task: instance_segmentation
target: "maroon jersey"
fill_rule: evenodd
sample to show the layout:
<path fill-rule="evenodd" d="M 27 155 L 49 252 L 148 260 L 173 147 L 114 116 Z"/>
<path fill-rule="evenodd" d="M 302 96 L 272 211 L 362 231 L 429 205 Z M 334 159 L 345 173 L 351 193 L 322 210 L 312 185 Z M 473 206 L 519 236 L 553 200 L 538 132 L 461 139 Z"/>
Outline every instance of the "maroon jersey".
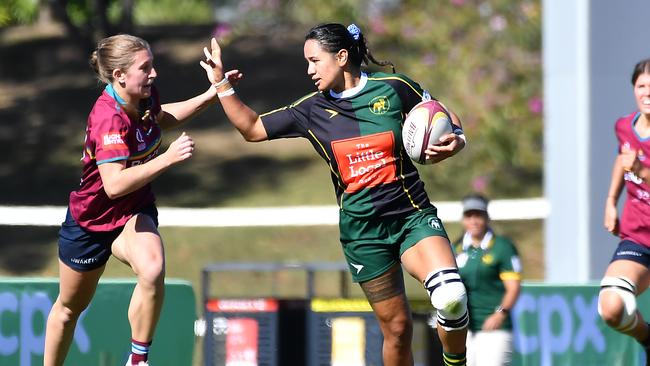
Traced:
<path fill-rule="evenodd" d="M 620 237 L 624 240 L 630 240 L 641 245 L 650 247 L 650 186 L 632 172 L 626 172 L 624 176 L 627 195 L 620 221 Z M 639 111 L 617 120 L 615 127 L 616 134 L 619 144 L 619 152 L 624 148 L 635 149 L 638 153 L 638 159 L 644 167 L 650 168 L 650 159 L 646 158 L 650 155 L 650 137 L 644 138 L 640 137 L 633 128 L 640 115 Z"/>
<path fill-rule="evenodd" d="M 70 212 L 80 226 L 90 231 L 110 231 L 123 226 L 132 216 L 144 207 L 153 203 L 155 199 L 149 184 L 133 192 L 115 199 L 110 199 L 105 191 L 97 165 L 110 162 L 125 161 L 127 168 L 144 163 L 156 157 L 161 141 L 161 131 L 155 118 L 161 110 L 157 92 L 152 87 L 152 95 L 140 109 L 150 111 L 136 120 L 129 118 L 121 104 L 122 100 L 109 84 L 97 100 L 88 118 L 86 132 L 83 156 L 82 155 L 83 171 L 79 189 L 70 193 Z"/>

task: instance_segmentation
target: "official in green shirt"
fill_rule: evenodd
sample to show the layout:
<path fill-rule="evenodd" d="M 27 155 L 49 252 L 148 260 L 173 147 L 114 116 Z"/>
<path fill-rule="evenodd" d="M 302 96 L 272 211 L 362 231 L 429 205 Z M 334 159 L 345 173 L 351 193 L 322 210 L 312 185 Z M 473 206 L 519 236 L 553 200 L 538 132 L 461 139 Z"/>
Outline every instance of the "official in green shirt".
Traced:
<path fill-rule="evenodd" d="M 510 313 L 520 293 L 521 267 L 517 251 L 514 245 L 509 239 L 495 234 L 489 225 L 490 219 L 488 212 L 488 199 L 479 194 L 470 194 L 463 199 L 463 216 L 462 223 L 465 231 L 462 237 L 453 244 L 460 275 L 468 293 L 468 304 L 470 320 L 467 341 L 467 366 L 475 365 L 488 366 L 510 365 L 512 357 L 512 325 Z"/>

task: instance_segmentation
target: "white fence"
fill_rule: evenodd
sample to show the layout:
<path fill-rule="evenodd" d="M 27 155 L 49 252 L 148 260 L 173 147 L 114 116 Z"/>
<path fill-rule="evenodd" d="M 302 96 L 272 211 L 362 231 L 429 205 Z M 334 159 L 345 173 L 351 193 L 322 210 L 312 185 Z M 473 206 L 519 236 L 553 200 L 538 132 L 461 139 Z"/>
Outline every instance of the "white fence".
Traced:
<path fill-rule="evenodd" d="M 233 208 L 190 208 L 158 207 L 160 226 L 203 227 L 279 226 L 337 225 L 338 221 L 338 206 L 299 206 L 277 207 Z M 62 206 L 0 206 L 0 225 L 53 226 L 59 226 L 64 219 L 66 207 Z M 545 219 L 550 211 L 550 207 L 545 198 L 494 200 L 490 202 L 489 210 L 492 220 L 518 220 Z M 440 219 L 446 222 L 458 222 L 462 215 L 462 208 L 460 202 L 436 202 Z"/>

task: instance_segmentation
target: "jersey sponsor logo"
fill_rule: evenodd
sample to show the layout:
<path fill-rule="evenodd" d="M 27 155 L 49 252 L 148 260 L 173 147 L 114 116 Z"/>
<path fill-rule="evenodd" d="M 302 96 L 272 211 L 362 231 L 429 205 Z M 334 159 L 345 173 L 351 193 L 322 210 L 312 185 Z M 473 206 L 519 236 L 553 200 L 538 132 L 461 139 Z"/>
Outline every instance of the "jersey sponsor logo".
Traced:
<path fill-rule="evenodd" d="M 385 113 L 389 110 L 390 106 L 390 104 L 389 99 L 385 96 L 377 96 L 370 101 L 368 105 L 370 111 L 374 114 L 380 115 Z"/>
<path fill-rule="evenodd" d="M 629 172 L 625 172 L 624 177 L 624 179 L 638 185 L 644 182 L 643 181 L 643 180 L 632 172 L 631 171 Z"/>
<path fill-rule="evenodd" d="M 102 136 L 102 143 L 105 150 L 128 149 L 124 141 L 122 134 L 118 132 L 108 132 Z"/>
<path fill-rule="evenodd" d="M 152 153 L 141 159 L 135 160 L 131 160 L 126 164 L 129 166 L 135 166 L 143 164 L 148 162 L 157 157 L 159 148 L 158 150 L 157 147 Z"/>
<path fill-rule="evenodd" d="M 358 191 L 364 188 L 377 186 L 378 185 L 392 182 L 397 180 L 395 158 L 393 154 L 394 146 L 394 136 L 392 131 L 388 131 L 380 133 L 343 140 L 337 140 L 332 142 L 332 147 L 339 169 L 342 181 L 347 185 L 346 192 L 349 193 Z"/>
<path fill-rule="evenodd" d="M 339 114 L 339 112 L 334 110 L 325 108 L 324 110 L 330 114 L 330 119 L 334 117 Z"/>

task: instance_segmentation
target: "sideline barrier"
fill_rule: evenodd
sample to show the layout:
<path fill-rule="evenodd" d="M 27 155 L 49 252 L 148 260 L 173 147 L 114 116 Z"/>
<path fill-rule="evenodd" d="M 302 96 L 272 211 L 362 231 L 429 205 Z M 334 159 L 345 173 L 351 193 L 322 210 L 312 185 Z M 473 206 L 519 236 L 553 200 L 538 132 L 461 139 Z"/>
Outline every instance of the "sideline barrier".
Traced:
<path fill-rule="evenodd" d="M 559 285 L 524 283 L 517 303 L 512 312 L 514 331 L 514 344 L 515 352 L 512 365 L 537 366 L 609 366 L 613 365 L 644 366 L 645 355 L 641 347 L 631 338 L 616 332 L 609 328 L 600 318 L 597 311 L 599 284 L 573 285 Z M 638 308 L 643 312 L 650 308 L 650 296 L 647 292 L 638 298 Z"/>
<path fill-rule="evenodd" d="M 231 364 L 275 366 L 278 358 L 278 338 L 276 332 L 278 325 L 278 301 L 273 299 L 223 300 L 213 299 L 206 304 L 206 323 L 212 326 L 205 334 L 203 359 L 206 365 L 227 365 Z"/>
<path fill-rule="evenodd" d="M 375 365 L 382 365 L 382 343 L 383 339 L 381 331 L 370 306 L 366 299 L 312 299 L 309 305 L 307 333 L 308 337 L 308 366 L 323 366 L 336 365 L 340 366 Z M 415 366 L 439 365 L 436 360 L 441 360 L 441 354 L 438 345 L 433 342 L 435 330 L 428 325 L 432 312 L 431 304 L 425 300 L 409 301 L 413 314 L 413 339 L 412 348 Z"/>
<path fill-rule="evenodd" d="M 611 330 L 600 318 L 597 311 L 599 284 L 558 285 L 524 282 L 519 300 L 512 312 L 514 330 L 513 339 L 514 343 L 513 366 L 645 366 L 645 356 L 641 347 L 631 338 Z M 283 363 L 281 354 L 271 361 L 250 360 L 251 364 L 266 365 L 302 364 L 310 366 L 333 365 L 381 365 L 381 334 L 366 299 L 347 299 L 347 289 L 340 299 L 322 299 L 314 297 L 313 282 L 308 282 L 306 300 L 251 299 L 238 299 L 244 304 L 257 301 L 266 301 L 276 304 L 273 325 L 263 331 L 267 338 L 271 336 L 281 353 L 288 342 L 299 350 L 307 350 L 305 355 L 293 356 L 306 357 L 297 363 Z M 429 300 L 411 301 L 414 317 L 414 331 L 413 348 L 416 366 L 441 366 L 440 346 L 434 331 L 428 324 L 431 308 Z M 206 306 L 215 300 L 208 297 L 206 279 L 211 271 L 270 271 L 290 269 L 304 270 L 312 273 L 320 267 L 347 273 L 347 265 L 343 263 L 317 263 L 295 264 L 269 263 L 223 263 L 208 266 L 204 270 L 204 299 Z M 258 347 L 263 340 L 262 325 L 258 325 L 257 338 L 249 336 L 247 341 L 250 348 Z M 650 293 L 638 297 L 638 307 L 643 311 L 650 308 Z M 213 350 L 214 344 L 207 342 L 203 345 L 206 352 Z M 207 316 L 214 316 L 213 308 L 205 308 Z M 204 364 L 208 366 L 220 366 L 226 364 L 217 362 Z M 250 314 L 236 314 L 244 318 L 251 318 Z M 230 330 L 226 327 L 219 330 L 226 333 Z M 235 352 L 236 346 L 230 352 Z"/>
<path fill-rule="evenodd" d="M 57 279 L 29 278 L 0 278 L 0 366 L 34 366 L 43 364 L 43 359 L 45 323 L 51 307 L 59 292 Z M 95 295 L 89 307 L 79 319 L 66 364 L 72 366 L 124 366 L 130 350 L 130 329 L 127 317 L 127 310 L 135 281 L 107 279 L 100 282 Z M 168 366 L 191 365 L 194 345 L 194 322 L 196 318 L 195 296 L 190 283 L 182 280 L 168 279 L 165 283 L 165 300 L 160 320 L 155 334 L 150 356 L 151 364 L 158 366 Z"/>
<path fill-rule="evenodd" d="M 232 227 L 337 225 L 339 218 L 339 207 L 335 205 L 321 206 L 252 207 L 248 208 L 194 208 L 158 207 L 160 224 L 163 228 L 167 226 L 188 227 Z M 65 214 L 67 207 L 63 206 L 26 206 L 0 205 L 0 225 L 60 226 Z M 551 210 L 546 198 L 539 198 L 492 200 L 489 209 L 491 219 L 495 221 L 504 220 L 518 220 L 545 219 Z M 444 222 L 458 222 L 462 215 L 462 202 L 442 201 L 433 203 L 438 208 L 439 216 Z"/>
<path fill-rule="evenodd" d="M 202 295 L 206 328 L 203 346 L 204 366 L 244 365 L 267 366 L 306 365 L 306 336 L 307 326 L 306 321 L 308 302 L 315 294 L 315 273 L 324 271 L 339 272 L 339 295 L 347 298 L 350 282 L 346 263 L 267 263 L 253 262 L 237 263 L 215 263 L 205 266 L 202 272 Z M 226 272 L 269 273 L 275 281 L 274 273 L 284 271 L 297 271 L 306 273 L 306 285 L 304 299 L 286 299 L 270 298 L 224 299 L 213 297 L 211 293 L 214 274 Z M 272 292 L 278 287 L 273 283 Z"/>

